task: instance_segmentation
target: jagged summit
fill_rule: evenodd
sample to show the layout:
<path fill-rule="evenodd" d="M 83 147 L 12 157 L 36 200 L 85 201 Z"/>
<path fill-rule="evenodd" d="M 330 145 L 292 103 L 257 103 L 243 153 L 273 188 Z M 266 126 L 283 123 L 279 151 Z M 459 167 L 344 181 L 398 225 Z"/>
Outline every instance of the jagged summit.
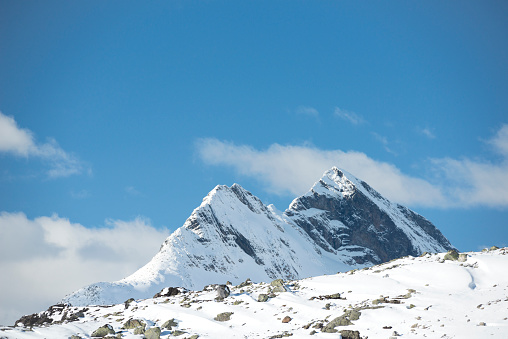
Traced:
<path fill-rule="evenodd" d="M 365 183 L 346 172 L 333 167 L 322 176 L 306 194 L 294 200 L 283 214 L 273 206 L 266 206 L 254 195 L 237 184 L 230 186 L 218 185 L 207 195 L 182 226 L 167 238 L 159 251 L 149 263 L 128 277 L 117 282 L 92 284 L 66 297 L 64 301 L 73 305 L 106 304 L 122 302 L 130 297 L 139 298 L 150 297 L 166 286 L 179 286 L 191 289 L 199 289 L 208 284 L 229 281 L 237 283 L 249 277 L 254 281 L 265 281 L 278 278 L 293 279 L 332 273 L 376 264 L 406 255 L 418 255 L 425 251 L 442 252 L 452 248 L 449 242 L 428 220 L 404 207 L 390 202 Z"/>

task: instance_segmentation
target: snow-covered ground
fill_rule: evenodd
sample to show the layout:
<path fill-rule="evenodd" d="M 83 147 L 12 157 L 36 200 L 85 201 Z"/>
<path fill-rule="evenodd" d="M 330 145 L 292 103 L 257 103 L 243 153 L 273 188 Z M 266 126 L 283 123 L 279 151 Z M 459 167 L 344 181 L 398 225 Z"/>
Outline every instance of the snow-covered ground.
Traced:
<path fill-rule="evenodd" d="M 55 311 L 51 316 L 57 323 L 66 311 L 68 317 L 82 311 L 75 321 L 26 328 L 19 324 L 16 328 L 6 327 L 0 329 L 0 338 L 70 338 L 73 334 L 88 339 L 96 329 L 106 324 L 110 324 L 118 336 L 124 338 L 142 338 L 134 333 L 134 329 L 121 329 L 128 319 L 141 319 L 146 325 L 146 329 L 154 327 L 162 328 L 166 320 L 175 319 L 171 329 L 162 329 L 160 337 L 201 338 L 264 338 L 288 336 L 294 338 L 307 337 L 312 334 L 315 338 L 337 338 L 342 330 L 359 331 L 361 338 L 394 338 L 508 338 L 508 247 L 482 252 L 470 252 L 462 256 L 463 261 L 443 260 L 445 253 L 424 255 L 420 257 L 407 257 L 366 269 L 285 282 L 286 292 L 276 292 L 270 282 L 259 282 L 243 287 L 231 286 L 231 295 L 222 301 L 215 300 L 217 293 L 213 288 L 182 293 L 175 296 L 132 301 L 126 309 L 124 304 L 109 306 L 68 307 Z M 221 321 L 214 319 L 221 313 L 230 312 L 229 320 Z M 266 302 L 257 301 L 261 294 L 271 295 Z M 331 326 L 340 322 L 352 324 L 345 326 Z"/>

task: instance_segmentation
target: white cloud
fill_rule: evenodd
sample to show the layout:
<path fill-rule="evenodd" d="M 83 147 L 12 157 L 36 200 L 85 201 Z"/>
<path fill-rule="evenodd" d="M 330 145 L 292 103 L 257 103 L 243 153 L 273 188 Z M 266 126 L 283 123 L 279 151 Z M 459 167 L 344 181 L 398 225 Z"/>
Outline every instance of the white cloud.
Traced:
<path fill-rule="evenodd" d="M 33 134 L 30 130 L 19 128 L 13 117 L 7 116 L 0 112 L 0 152 L 9 153 L 17 156 L 30 157 L 37 157 L 47 162 L 50 168 L 47 172 L 48 177 L 52 178 L 61 177 L 65 177 L 76 174 L 82 173 L 84 169 L 83 163 L 73 155 L 66 152 L 62 149 L 54 139 L 50 139 L 47 143 L 40 144 L 35 141 Z"/>
<path fill-rule="evenodd" d="M 354 112 L 349 111 L 336 107 L 334 111 L 334 115 L 355 125 L 357 125 L 362 124 L 366 122 L 364 118 L 360 115 Z"/>
<path fill-rule="evenodd" d="M 311 116 L 316 117 L 320 116 L 318 110 L 312 107 L 306 106 L 299 106 L 296 110 L 297 115 L 298 114 Z"/>
<path fill-rule="evenodd" d="M 390 144 L 387 138 L 378 134 L 378 133 L 373 132 L 372 135 L 382 144 L 385 151 L 396 156 L 398 154 L 390 148 L 389 145 Z"/>
<path fill-rule="evenodd" d="M 132 273 L 146 263 L 154 256 L 169 233 L 168 229 L 154 229 L 147 220 L 140 218 L 130 221 L 110 220 L 106 222 L 106 226 L 101 228 L 88 228 L 55 215 L 30 219 L 23 213 L 14 213 L 0 212 L 0 272 L 4 272 L 0 277 L 0 301 L 0 324 L 9 325 L 22 315 L 41 311 L 50 305 L 59 302 L 65 295 L 93 282 L 118 280 Z"/>
<path fill-rule="evenodd" d="M 306 146 L 285 146 L 277 144 L 271 145 L 267 150 L 261 151 L 245 145 L 237 145 L 213 139 L 202 139 L 197 142 L 197 150 L 202 160 L 208 165 L 224 165 L 232 167 L 237 170 L 240 174 L 256 178 L 265 185 L 267 190 L 278 195 L 289 194 L 296 196 L 305 193 L 320 177 L 325 171 L 333 166 L 338 166 L 350 172 L 368 183 L 388 198 L 408 205 L 441 206 L 445 200 L 439 188 L 422 179 L 411 177 L 402 173 L 393 165 L 372 159 L 363 153 L 354 151 L 344 152 L 340 150 L 323 150 Z"/>
<path fill-rule="evenodd" d="M 508 157 L 508 124 L 503 124 L 501 128 L 499 130 L 494 137 L 487 141 L 487 143 L 491 144 L 494 148 L 496 152 L 497 152 L 505 157 Z"/>
<path fill-rule="evenodd" d="M 434 133 L 428 128 L 422 128 L 424 129 L 420 129 L 420 133 L 427 137 L 427 138 L 431 139 L 435 139 L 436 137 Z"/>
<path fill-rule="evenodd" d="M 375 160 L 360 152 L 335 150 L 323 150 L 307 146 L 297 146 L 273 144 L 266 150 L 258 150 L 249 146 L 223 142 L 216 139 L 202 139 L 197 142 L 197 151 L 201 159 L 208 165 L 220 165 L 232 167 L 240 174 L 255 178 L 265 185 L 267 191 L 281 195 L 300 195 L 307 191 L 323 172 L 333 166 L 342 168 L 368 183 L 387 198 L 405 205 L 443 208 L 480 206 L 499 207 L 508 207 L 508 125 L 503 125 L 497 134 L 487 142 L 493 146 L 495 150 L 503 156 L 503 160 L 498 163 L 473 159 L 454 159 L 450 158 L 430 159 L 428 165 L 435 176 L 428 180 L 404 174 L 395 165 Z"/>

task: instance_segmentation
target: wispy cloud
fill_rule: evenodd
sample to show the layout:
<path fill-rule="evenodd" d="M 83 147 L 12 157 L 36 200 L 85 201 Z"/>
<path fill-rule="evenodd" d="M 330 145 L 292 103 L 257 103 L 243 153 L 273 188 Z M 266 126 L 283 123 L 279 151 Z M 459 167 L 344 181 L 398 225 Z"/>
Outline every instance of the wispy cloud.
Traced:
<path fill-rule="evenodd" d="M 0 275 L 0 301 L 0 324 L 5 325 L 11 324 L 22 315 L 36 312 L 60 301 L 65 295 L 93 282 L 118 280 L 132 273 L 151 259 L 170 232 L 166 229 L 155 229 L 147 219 L 139 218 L 130 221 L 112 220 L 107 221 L 105 227 L 97 228 L 88 228 L 55 215 L 31 219 L 22 213 L 14 213 L 0 212 L 0 271 L 9 273 Z"/>
<path fill-rule="evenodd" d="M 133 196 L 140 196 L 143 194 L 140 192 L 132 186 L 127 186 L 126 188 L 125 186 L 125 191 L 128 195 Z"/>
<path fill-rule="evenodd" d="M 51 178 L 64 177 L 72 175 L 81 174 L 84 170 L 91 172 L 90 168 L 86 168 L 83 162 L 73 155 L 64 151 L 53 138 L 45 143 L 37 143 L 32 132 L 29 130 L 18 127 L 16 122 L 13 117 L 7 116 L 0 112 L 0 152 L 4 153 L 8 153 L 16 156 L 40 158 L 49 165 L 49 170 L 47 170 L 47 176 Z"/>
<path fill-rule="evenodd" d="M 336 107 L 334 111 L 334 115 L 344 120 L 349 122 L 354 125 L 357 125 L 365 123 L 366 121 L 362 116 L 354 112 L 349 111 Z"/>
<path fill-rule="evenodd" d="M 239 145 L 214 139 L 202 139 L 197 142 L 197 152 L 205 164 L 231 167 L 244 176 L 255 178 L 264 185 L 267 191 L 281 195 L 300 195 L 307 191 L 322 173 L 333 166 L 341 167 L 368 183 L 388 198 L 406 205 L 445 208 L 464 208 L 476 206 L 508 207 L 508 125 L 504 125 L 497 134 L 487 141 L 504 159 L 500 162 L 481 161 L 474 159 L 465 159 L 442 158 L 429 160 L 428 165 L 435 176 L 428 179 L 415 177 L 404 173 L 393 164 L 372 159 L 362 152 L 334 150 L 322 150 L 314 147 L 272 144 L 268 149 L 259 150 L 247 145 Z"/>
<path fill-rule="evenodd" d="M 375 138 L 377 140 L 382 144 L 386 152 L 391 153 L 389 154 L 397 155 L 397 153 L 390 148 L 389 145 L 390 143 L 386 137 L 379 134 L 375 132 L 372 132 L 372 134 Z"/>
<path fill-rule="evenodd" d="M 295 111 L 296 113 L 300 115 L 304 115 L 311 116 L 316 118 L 320 115 L 319 114 L 318 110 L 312 107 L 308 106 L 299 106 Z"/>
<path fill-rule="evenodd" d="M 428 128 L 423 128 L 418 131 L 424 136 L 430 139 L 435 139 L 436 137 L 434 133 Z"/>

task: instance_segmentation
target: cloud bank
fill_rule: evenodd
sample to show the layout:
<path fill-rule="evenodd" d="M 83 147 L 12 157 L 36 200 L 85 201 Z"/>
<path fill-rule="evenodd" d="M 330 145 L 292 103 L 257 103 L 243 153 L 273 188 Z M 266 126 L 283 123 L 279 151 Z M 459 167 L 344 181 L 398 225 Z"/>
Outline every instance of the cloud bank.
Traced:
<path fill-rule="evenodd" d="M 386 197 L 405 205 L 414 206 L 448 208 L 481 206 L 498 207 L 508 207 L 508 125 L 503 125 L 496 135 L 487 141 L 503 159 L 498 163 L 469 159 L 456 159 L 446 158 L 429 160 L 428 164 L 435 176 L 431 181 L 405 174 L 393 164 L 372 159 L 362 152 L 335 150 L 323 150 L 313 147 L 272 144 L 267 150 L 259 150 L 247 145 L 238 145 L 211 138 L 198 140 L 196 144 L 197 153 L 205 164 L 219 166 L 230 166 L 242 175 L 255 178 L 265 185 L 267 191 L 281 195 L 301 195 L 307 191 L 322 173 L 333 166 L 338 166 L 367 182 Z"/>
<path fill-rule="evenodd" d="M 140 218 L 131 221 L 109 220 L 103 228 L 88 228 L 55 215 L 30 219 L 24 213 L 14 213 L 0 212 L 0 272 L 6 273 L 0 275 L 0 325 L 10 325 L 23 314 L 38 312 L 59 301 L 66 295 L 88 284 L 100 281 L 113 281 L 121 279 L 132 273 L 146 263 L 154 256 L 169 233 L 168 229 L 154 229 L 147 220 Z"/>
<path fill-rule="evenodd" d="M 73 155 L 66 152 L 62 149 L 54 139 L 50 139 L 47 143 L 37 143 L 32 132 L 29 130 L 18 127 L 16 122 L 13 117 L 7 116 L 0 112 L 0 153 L 5 153 L 23 157 L 37 157 L 47 162 L 50 168 L 47 172 L 48 177 L 52 178 L 61 177 L 66 177 L 71 175 L 80 174 L 84 171 L 84 166 L 82 162 Z"/>

